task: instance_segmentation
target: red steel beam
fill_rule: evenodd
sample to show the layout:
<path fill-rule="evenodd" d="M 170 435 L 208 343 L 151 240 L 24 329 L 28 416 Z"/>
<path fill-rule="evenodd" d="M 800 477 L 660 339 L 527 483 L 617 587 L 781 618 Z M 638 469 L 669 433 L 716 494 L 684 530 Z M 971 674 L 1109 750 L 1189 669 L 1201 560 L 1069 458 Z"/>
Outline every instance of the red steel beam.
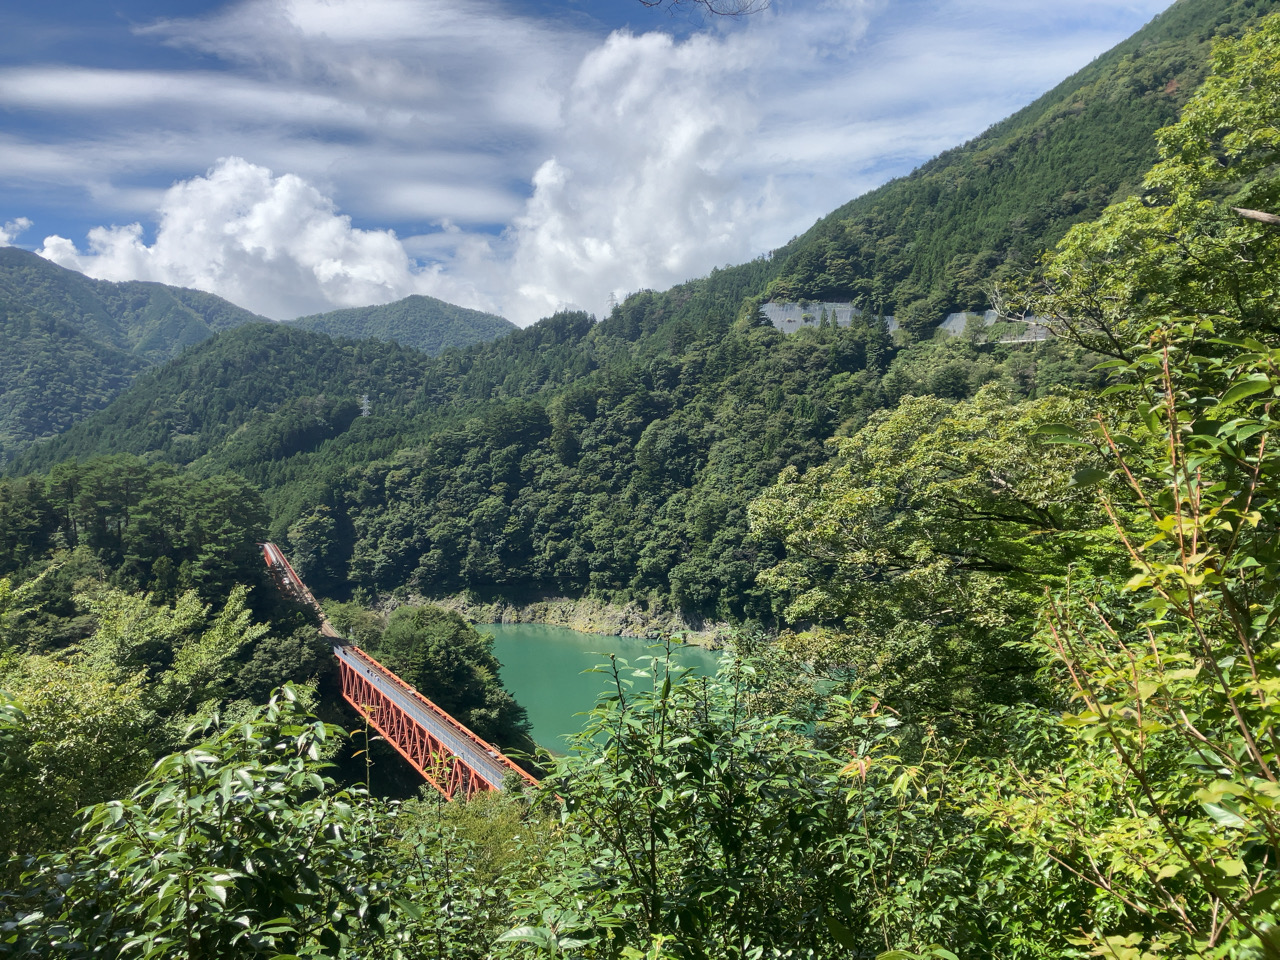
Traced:
<path fill-rule="evenodd" d="M 429 714 L 433 722 L 448 728 L 473 747 L 482 751 L 511 772 L 516 774 L 535 786 L 538 781 L 506 756 L 494 745 L 483 739 L 376 659 L 366 651 L 354 644 L 344 642 L 342 646 L 373 666 L 402 692 L 410 697 Z"/>
<path fill-rule="evenodd" d="M 493 788 L 459 757 L 389 698 L 381 689 L 344 663 L 339 663 L 343 697 L 407 762 L 447 799 L 460 797 L 467 799 Z"/>
<path fill-rule="evenodd" d="M 287 593 L 304 605 L 310 607 L 320 620 L 320 633 L 331 639 L 341 640 L 341 636 L 328 620 L 319 603 L 293 568 L 281 550 L 274 543 L 266 542 L 261 544 L 265 562 L 281 590 Z"/>
<path fill-rule="evenodd" d="M 450 731 L 532 785 L 538 782 L 498 750 L 358 647 L 345 642 L 324 616 L 320 606 L 278 547 L 271 542 L 262 545 L 266 563 L 282 590 L 313 609 L 321 619 L 321 632 L 375 667 L 385 678 L 377 683 L 339 658 L 342 696 L 403 758 L 448 800 L 460 796 L 466 799 L 495 787 L 413 716 L 400 707 L 381 684 L 394 684 L 402 695 L 410 696 L 432 722 Z"/>

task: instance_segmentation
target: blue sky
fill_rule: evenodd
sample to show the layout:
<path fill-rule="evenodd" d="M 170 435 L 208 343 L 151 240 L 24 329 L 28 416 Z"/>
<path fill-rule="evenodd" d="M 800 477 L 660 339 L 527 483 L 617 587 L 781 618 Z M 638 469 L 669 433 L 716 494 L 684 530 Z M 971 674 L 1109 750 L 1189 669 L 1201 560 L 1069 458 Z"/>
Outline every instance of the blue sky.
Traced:
<path fill-rule="evenodd" d="M 148 279 L 205 289 L 275 318 L 426 293 L 528 322 L 568 304 L 601 314 L 609 295 L 661 287 L 758 255 L 786 241 L 832 208 L 987 128 L 1133 32 L 1162 9 L 1165 0 L 776 0 L 766 12 L 733 21 L 645 7 L 635 0 L 467 0 L 183 0 L 53 0 L 42 5 L 6 3 L 0 23 L 0 240 L 35 250 L 66 266 L 109 279 Z"/>

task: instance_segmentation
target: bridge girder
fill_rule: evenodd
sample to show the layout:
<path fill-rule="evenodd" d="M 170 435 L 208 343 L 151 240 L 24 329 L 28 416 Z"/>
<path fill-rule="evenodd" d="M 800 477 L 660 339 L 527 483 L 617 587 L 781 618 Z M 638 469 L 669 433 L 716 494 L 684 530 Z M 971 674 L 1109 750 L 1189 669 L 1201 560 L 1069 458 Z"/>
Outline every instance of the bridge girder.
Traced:
<path fill-rule="evenodd" d="M 335 651 L 353 652 L 363 666 L 375 668 L 377 676 L 371 676 L 353 668 L 342 655 L 338 656 L 343 698 L 427 781 L 447 799 L 468 799 L 478 793 L 501 788 L 496 781 L 509 770 L 533 786 L 538 782 L 496 749 L 355 645 L 347 643 L 327 620 L 319 604 L 278 547 L 270 542 L 262 544 L 264 559 L 279 589 L 314 611 L 320 619 L 322 635 L 335 641 Z M 460 751 L 476 753 L 474 763 L 495 767 L 488 780 L 426 725 L 437 724 L 445 737 L 454 737 Z M 422 714 L 421 721 L 398 703 L 380 683 L 391 686 L 410 708 Z"/>

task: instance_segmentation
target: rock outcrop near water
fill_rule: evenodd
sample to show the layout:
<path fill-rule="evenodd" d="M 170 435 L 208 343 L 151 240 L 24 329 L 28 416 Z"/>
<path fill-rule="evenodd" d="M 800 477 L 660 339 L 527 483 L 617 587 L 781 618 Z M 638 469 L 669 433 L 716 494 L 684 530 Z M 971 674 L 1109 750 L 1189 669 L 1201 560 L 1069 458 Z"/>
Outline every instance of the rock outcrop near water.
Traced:
<path fill-rule="evenodd" d="M 609 604 L 595 599 L 549 598 L 525 604 L 517 604 L 504 601 L 478 602 L 462 594 L 428 601 L 456 611 L 473 623 L 537 623 L 568 628 L 587 633 L 642 638 L 654 638 L 667 633 L 683 633 L 687 642 L 712 648 L 722 647 L 729 633 L 728 624 L 696 620 L 692 622 L 674 611 L 658 605 L 635 602 L 622 605 Z"/>

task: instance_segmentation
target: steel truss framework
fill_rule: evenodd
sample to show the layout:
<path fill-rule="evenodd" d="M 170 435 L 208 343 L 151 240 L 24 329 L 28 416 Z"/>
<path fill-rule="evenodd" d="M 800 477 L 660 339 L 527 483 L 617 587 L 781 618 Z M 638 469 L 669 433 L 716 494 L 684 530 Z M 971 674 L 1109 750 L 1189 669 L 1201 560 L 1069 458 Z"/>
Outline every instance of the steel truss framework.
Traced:
<path fill-rule="evenodd" d="M 386 685 L 394 685 L 401 697 L 409 696 L 429 723 L 433 724 L 445 735 L 465 744 L 461 749 L 480 751 L 476 755 L 492 758 L 493 764 L 515 774 L 527 783 L 536 785 L 537 781 L 508 758 L 361 649 L 344 641 L 325 616 L 319 604 L 278 547 L 272 543 L 263 543 L 265 561 L 279 588 L 313 610 L 320 619 L 322 634 L 335 642 L 335 653 L 340 647 L 376 669 L 377 677 L 366 676 L 339 657 L 342 697 L 434 787 L 447 799 L 470 798 L 478 793 L 502 788 L 487 780 L 417 719 L 396 703 L 386 690 Z"/>
<path fill-rule="evenodd" d="M 342 693 L 345 700 L 436 789 L 447 799 L 469 799 L 476 794 L 493 789 L 490 784 L 412 717 L 404 711 L 366 677 L 340 661 Z M 424 698 L 420 699 L 436 711 L 444 713 Z"/>

